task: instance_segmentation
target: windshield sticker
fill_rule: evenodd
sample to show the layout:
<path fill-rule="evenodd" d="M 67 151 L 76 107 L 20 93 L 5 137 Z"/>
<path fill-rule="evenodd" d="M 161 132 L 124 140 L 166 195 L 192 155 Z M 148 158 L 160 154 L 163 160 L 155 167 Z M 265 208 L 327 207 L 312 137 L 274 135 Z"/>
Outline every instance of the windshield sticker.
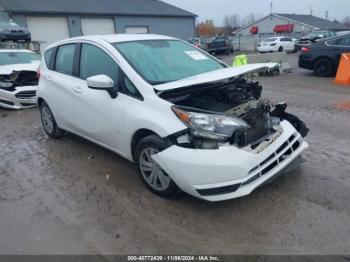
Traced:
<path fill-rule="evenodd" d="M 206 60 L 209 58 L 205 56 L 205 55 L 198 51 L 185 51 L 185 53 L 193 59 L 196 60 Z"/>

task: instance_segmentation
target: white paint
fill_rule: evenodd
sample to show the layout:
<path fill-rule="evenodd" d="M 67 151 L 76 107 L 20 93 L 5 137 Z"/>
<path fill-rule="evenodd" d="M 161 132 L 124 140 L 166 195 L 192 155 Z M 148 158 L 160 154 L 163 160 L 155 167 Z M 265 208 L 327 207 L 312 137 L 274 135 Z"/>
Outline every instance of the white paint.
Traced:
<path fill-rule="evenodd" d="M 35 17 L 27 16 L 27 26 L 31 33 L 32 39 L 34 41 L 42 41 L 46 43 L 41 44 L 41 53 L 49 45 L 53 43 L 70 37 L 67 19 L 66 17 Z"/>
<path fill-rule="evenodd" d="M 148 34 L 149 32 L 148 27 L 144 26 L 137 27 L 131 26 L 133 27 L 126 27 L 125 29 L 125 33 L 128 34 Z"/>
<path fill-rule="evenodd" d="M 87 36 L 88 35 L 98 35 L 111 34 L 115 34 L 115 29 L 114 22 L 112 18 L 82 18 L 81 21 L 82 31 L 83 35 Z"/>

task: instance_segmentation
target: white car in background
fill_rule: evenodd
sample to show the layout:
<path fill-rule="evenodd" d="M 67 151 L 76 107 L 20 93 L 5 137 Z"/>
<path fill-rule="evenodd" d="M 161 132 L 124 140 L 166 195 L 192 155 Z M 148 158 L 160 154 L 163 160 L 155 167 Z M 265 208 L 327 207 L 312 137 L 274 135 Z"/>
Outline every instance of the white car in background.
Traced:
<path fill-rule="evenodd" d="M 150 190 L 161 196 L 170 197 L 182 190 L 196 197 L 211 201 L 219 201 L 247 195 L 269 180 L 276 177 L 288 166 L 295 162 L 308 145 L 303 138 L 309 132 L 305 125 L 296 117 L 285 112 L 286 104 L 274 105 L 261 97 L 262 88 L 260 83 L 244 79 L 244 75 L 267 70 L 276 64 L 255 64 L 232 68 L 188 43 L 171 37 L 152 35 L 124 35 L 88 36 L 64 40 L 48 47 L 40 66 L 40 77 L 38 89 L 38 101 L 44 130 L 50 137 L 59 138 L 67 131 L 78 135 L 119 154 L 127 159 L 136 163 L 142 178 Z"/>
<path fill-rule="evenodd" d="M 40 63 L 40 57 L 36 54 L 27 50 L 2 49 L 4 50 L 0 50 L 0 107 L 11 109 L 20 109 L 33 107 L 37 105 L 36 93 L 38 82 L 37 70 Z"/>
<path fill-rule="evenodd" d="M 283 52 L 283 51 L 287 52 L 291 52 L 295 51 L 295 41 L 288 37 L 274 37 L 264 40 L 258 44 L 257 48 L 258 52 L 262 53 L 271 52 Z"/>

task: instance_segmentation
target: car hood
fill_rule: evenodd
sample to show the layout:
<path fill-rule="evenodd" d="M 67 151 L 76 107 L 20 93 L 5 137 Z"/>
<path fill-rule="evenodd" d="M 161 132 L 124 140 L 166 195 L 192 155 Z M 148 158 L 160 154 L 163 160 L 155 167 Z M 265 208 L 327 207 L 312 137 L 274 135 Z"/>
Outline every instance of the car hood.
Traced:
<path fill-rule="evenodd" d="M 12 74 L 13 71 L 37 71 L 38 67 L 39 67 L 40 61 L 36 62 L 34 62 L 30 64 L 16 64 L 0 66 L 0 74 L 3 75 L 8 75 Z"/>
<path fill-rule="evenodd" d="M 247 74 L 256 73 L 269 70 L 279 65 L 276 63 L 258 63 L 254 64 L 244 65 L 237 67 L 232 67 L 211 71 L 206 73 L 200 74 L 187 78 L 167 83 L 153 86 L 158 91 L 165 91 L 199 84 L 208 83 L 225 80 L 230 78 L 242 76 Z"/>

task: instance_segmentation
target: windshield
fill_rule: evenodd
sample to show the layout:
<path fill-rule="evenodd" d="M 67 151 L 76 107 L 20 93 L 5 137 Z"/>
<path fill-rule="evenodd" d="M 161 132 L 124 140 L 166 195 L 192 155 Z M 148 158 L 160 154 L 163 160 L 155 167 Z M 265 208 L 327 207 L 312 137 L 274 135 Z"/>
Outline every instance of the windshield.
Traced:
<path fill-rule="evenodd" d="M 263 41 L 264 42 L 273 42 L 277 40 L 279 38 L 270 38 Z"/>
<path fill-rule="evenodd" d="M 188 44 L 178 40 L 146 40 L 144 41 L 137 41 L 114 43 L 113 45 L 124 57 L 135 70 L 150 84 L 155 85 L 174 81 L 215 70 L 224 68 L 224 65 L 199 50 Z"/>
<path fill-rule="evenodd" d="M 33 53 L 25 52 L 0 52 L 0 66 L 6 65 L 17 64 L 28 64 L 40 60 L 39 56 Z"/>

